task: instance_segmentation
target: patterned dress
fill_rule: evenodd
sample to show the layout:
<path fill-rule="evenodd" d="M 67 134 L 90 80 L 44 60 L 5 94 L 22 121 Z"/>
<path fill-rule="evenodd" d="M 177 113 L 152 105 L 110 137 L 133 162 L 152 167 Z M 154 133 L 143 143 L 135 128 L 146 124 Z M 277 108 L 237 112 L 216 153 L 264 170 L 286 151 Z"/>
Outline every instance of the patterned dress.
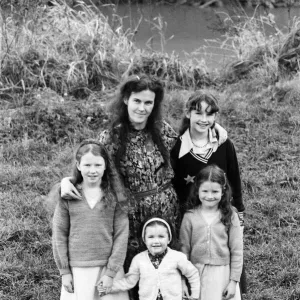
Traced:
<path fill-rule="evenodd" d="M 153 141 L 150 134 L 144 130 L 136 130 L 132 129 L 129 133 L 127 140 L 126 151 L 120 162 L 120 171 L 124 181 L 125 186 L 131 192 L 129 218 L 129 238 L 127 256 L 125 263 L 125 270 L 127 271 L 133 257 L 146 248 L 140 238 L 140 226 L 145 217 L 150 215 L 157 214 L 168 217 L 175 227 L 179 227 L 179 205 L 176 193 L 172 185 L 167 188 L 152 195 L 140 196 L 136 196 L 136 194 L 158 188 L 171 182 L 174 176 L 174 173 L 170 163 L 168 168 L 163 167 L 164 160 L 157 146 Z M 165 146 L 170 151 L 175 143 L 177 138 L 177 134 L 166 122 L 162 122 L 161 131 Z M 100 141 L 105 145 L 114 160 L 119 144 L 113 143 L 111 134 L 107 129 L 100 134 Z"/>

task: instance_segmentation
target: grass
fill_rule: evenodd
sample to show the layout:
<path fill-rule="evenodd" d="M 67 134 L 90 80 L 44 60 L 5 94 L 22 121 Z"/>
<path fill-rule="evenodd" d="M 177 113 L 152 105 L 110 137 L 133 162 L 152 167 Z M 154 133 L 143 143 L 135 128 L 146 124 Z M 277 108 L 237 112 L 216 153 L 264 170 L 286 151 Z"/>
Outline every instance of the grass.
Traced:
<path fill-rule="evenodd" d="M 103 105 L 114 95 L 113 87 L 127 74 L 141 71 L 158 76 L 165 82 L 167 93 L 165 101 L 165 117 L 175 129 L 179 128 L 184 102 L 193 89 L 208 85 L 220 98 L 221 113 L 218 120 L 227 130 L 236 147 L 242 174 L 244 197 L 246 205 L 245 245 L 245 257 L 249 287 L 245 300 L 300 300 L 299 275 L 299 237 L 300 233 L 299 184 L 300 164 L 299 159 L 300 137 L 299 133 L 300 117 L 298 110 L 300 99 L 298 53 L 299 22 L 294 22 L 289 35 L 281 34 L 268 40 L 259 30 L 258 19 L 252 18 L 237 23 L 229 20 L 230 25 L 225 32 L 228 42 L 234 41 L 236 51 L 240 53 L 239 62 L 235 62 L 227 69 L 215 74 L 208 74 L 205 68 L 190 67 L 188 62 L 179 62 L 177 58 L 161 53 L 147 53 L 135 48 L 129 33 L 123 34 L 120 26 L 116 31 L 108 31 L 108 36 L 98 37 L 107 24 L 102 16 L 95 17 L 93 10 L 85 6 L 81 12 L 75 12 L 64 6 L 58 5 L 52 7 L 60 18 L 54 19 L 51 10 L 39 12 L 44 26 L 57 26 L 52 35 L 41 33 L 42 27 L 32 29 L 30 24 L 17 26 L 11 18 L 7 20 L 5 52 L 1 58 L 0 163 L 0 279 L 0 300 L 59 299 L 60 279 L 53 259 L 51 247 L 51 218 L 45 206 L 45 199 L 50 187 L 64 176 L 70 174 L 74 145 L 87 136 L 95 137 L 106 126 L 108 118 L 105 114 Z M 130 54 L 124 56 L 125 50 Z"/>

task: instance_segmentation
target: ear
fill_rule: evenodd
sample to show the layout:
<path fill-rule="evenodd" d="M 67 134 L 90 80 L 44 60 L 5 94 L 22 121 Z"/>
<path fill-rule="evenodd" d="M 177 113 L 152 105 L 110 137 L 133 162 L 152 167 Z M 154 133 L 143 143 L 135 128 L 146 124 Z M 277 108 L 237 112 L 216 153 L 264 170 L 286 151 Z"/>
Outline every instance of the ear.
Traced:
<path fill-rule="evenodd" d="M 190 119 L 190 115 L 191 115 L 190 111 L 185 111 L 185 114 L 186 118 Z"/>
<path fill-rule="evenodd" d="M 128 105 L 128 99 L 126 98 L 123 100 L 126 105 Z"/>
<path fill-rule="evenodd" d="M 76 166 L 79 171 L 81 171 L 80 166 L 80 164 L 77 160 L 76 162 Z"/>

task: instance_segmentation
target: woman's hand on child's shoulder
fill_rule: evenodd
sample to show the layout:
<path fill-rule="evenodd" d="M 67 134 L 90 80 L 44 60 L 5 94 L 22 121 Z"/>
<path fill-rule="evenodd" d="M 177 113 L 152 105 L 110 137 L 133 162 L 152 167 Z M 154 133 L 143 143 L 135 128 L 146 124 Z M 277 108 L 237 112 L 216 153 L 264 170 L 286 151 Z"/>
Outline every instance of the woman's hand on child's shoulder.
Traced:
<path fill-rule="evenodd" d="M 231 279 L 229 283 L 223 292 L 223 295 L 222 300 L 227 300 L 231 299 L 235 296 L 236 290 L 236 286 L 237 282 L 232 280 Z"/>
<path fill-rule="evenodd" d="M 66 177 L 61 180 L 61 197 L 65 199 L 73 199 L 82 200 L 82 196 L 80 194 L 71 182 L 70 179 L 71 179 L 70 177 Z"/>
<path fill-rule="evenodd" d="M 62 284 L 65 289 L 68 293 L 74 293 L 73 282 L 73 278 L 72 274 L 65 274 L 63 275 L 62 276 Z"/>

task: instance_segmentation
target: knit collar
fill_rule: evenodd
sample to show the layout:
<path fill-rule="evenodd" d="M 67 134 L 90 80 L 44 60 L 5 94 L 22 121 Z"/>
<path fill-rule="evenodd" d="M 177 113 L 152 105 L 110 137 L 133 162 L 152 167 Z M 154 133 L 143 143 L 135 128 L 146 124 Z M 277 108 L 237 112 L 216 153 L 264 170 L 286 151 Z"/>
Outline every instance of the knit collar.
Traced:
<path fill-rule="evenodd" d="M 182 157 L 191 151 L 191 148 L 195 154 L 199 154 L 202 155 L 206 153 L 210 149 L 212 149 L 214 153 L 217 150 L 218 146 L 218 140 L 214 129 L 209 128 L 208 133 L 208 144 L 204 147 L 200 149 L 201 148 L 194 147 L 191 138 L 189 129 L 188 128 L 180 138 L 181 140 L 181 145 L 178 158 Z"/>

